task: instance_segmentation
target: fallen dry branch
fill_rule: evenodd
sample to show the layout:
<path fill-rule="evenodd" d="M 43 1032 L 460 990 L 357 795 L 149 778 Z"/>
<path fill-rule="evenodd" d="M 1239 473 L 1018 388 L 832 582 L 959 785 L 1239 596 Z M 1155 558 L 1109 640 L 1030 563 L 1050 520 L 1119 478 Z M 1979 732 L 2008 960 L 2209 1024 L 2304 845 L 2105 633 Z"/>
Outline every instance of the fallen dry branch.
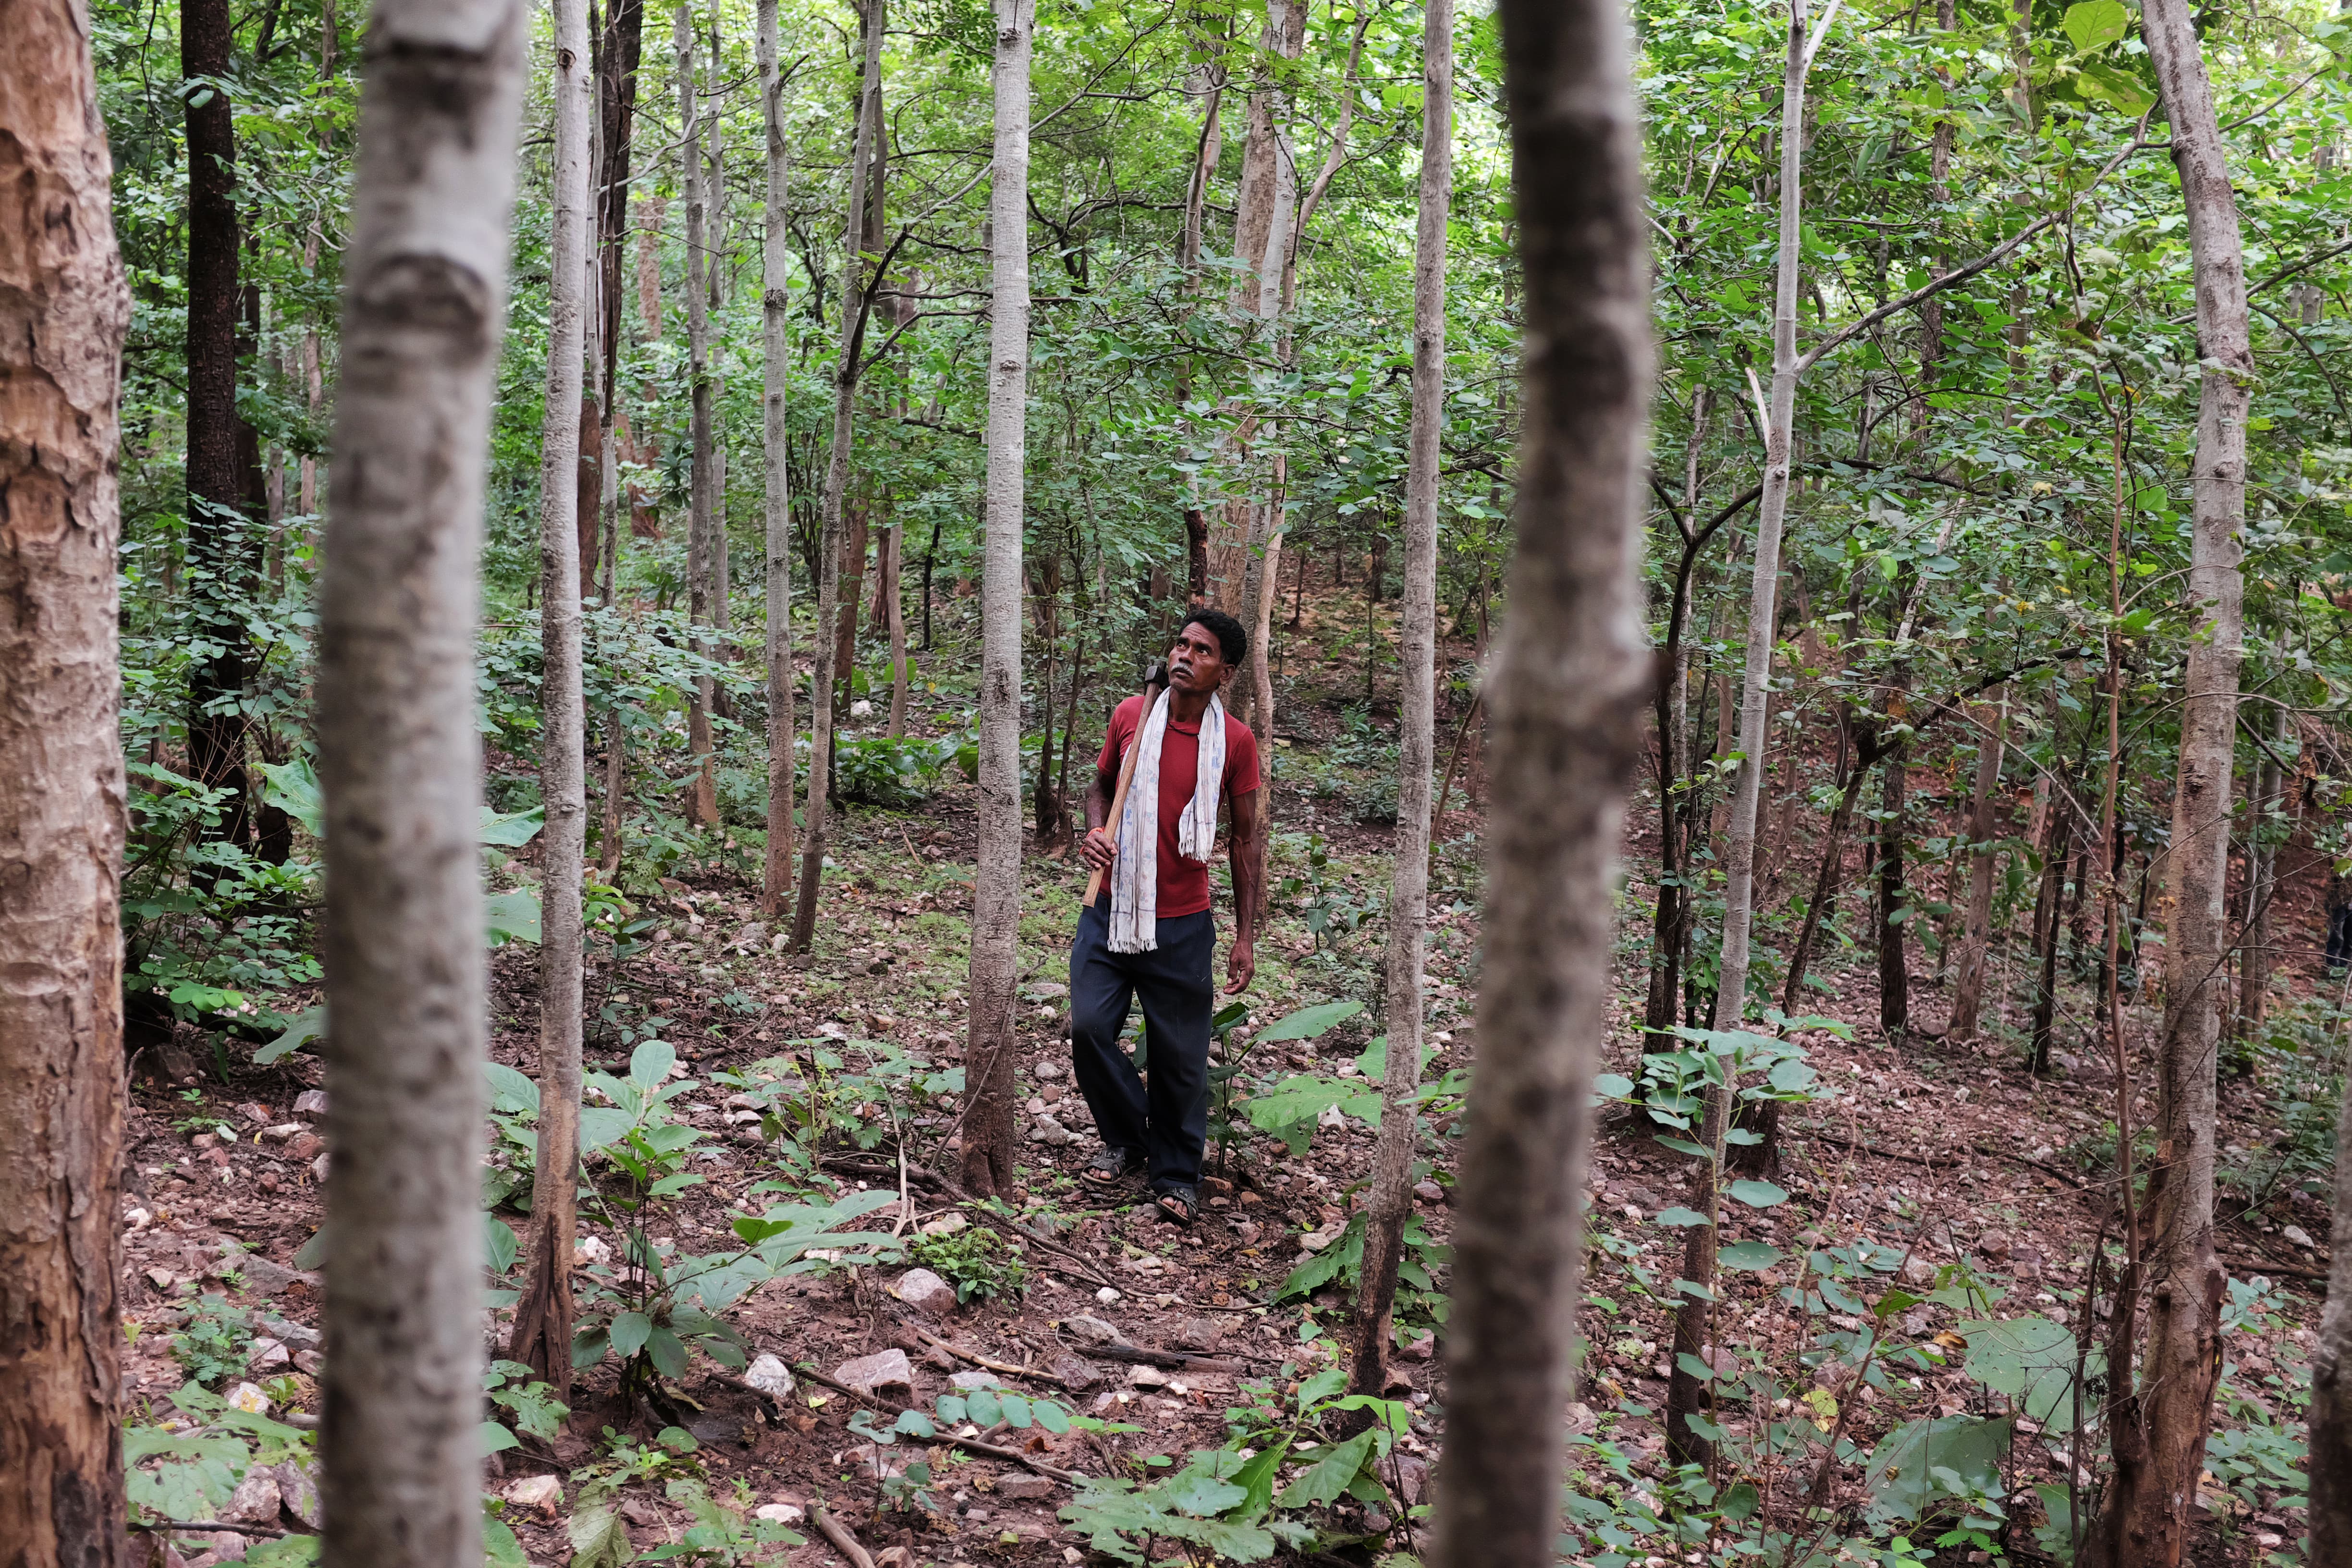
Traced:
<path fill-rule="evenodd" d="M 849 1560 L 854 1568 L 875 1568 L 875 1562 L 851 1532 L 821 1506 L 812 1504 L 807 1510 L 809 1520 L 826 1539 Z"/>

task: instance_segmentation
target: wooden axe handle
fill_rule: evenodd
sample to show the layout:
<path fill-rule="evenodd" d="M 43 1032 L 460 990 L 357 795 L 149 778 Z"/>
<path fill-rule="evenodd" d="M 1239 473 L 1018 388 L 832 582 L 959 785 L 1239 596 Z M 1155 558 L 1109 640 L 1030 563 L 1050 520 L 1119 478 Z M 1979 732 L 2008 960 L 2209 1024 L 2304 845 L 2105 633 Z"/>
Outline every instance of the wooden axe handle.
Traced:
<path fill-rule="evenodd" d="M 1131 738 L 1121 761 L 1120 769 L 1109 807 L 1106 825 L 1116 840 L 1139 751 L 1139 724 L 1137 735 Z M 1091 871 L 1081 908 L 1091 908 L 1101 894 L 1106 874 L 1097 868 Z"/>

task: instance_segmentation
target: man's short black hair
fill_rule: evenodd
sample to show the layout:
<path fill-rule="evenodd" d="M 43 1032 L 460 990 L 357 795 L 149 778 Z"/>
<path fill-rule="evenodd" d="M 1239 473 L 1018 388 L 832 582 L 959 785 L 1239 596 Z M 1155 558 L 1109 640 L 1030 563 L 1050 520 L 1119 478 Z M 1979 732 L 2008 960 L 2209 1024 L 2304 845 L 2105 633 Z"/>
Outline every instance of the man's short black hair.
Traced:
<path fill-rule="evenodd" d="M 1202 626 L 1219 640 L 1224 662 L 1230 667 L 1240 667 L 1247 658 L 1249 635 L 1234 616 L 1213 608 L 1202 607 L 1190 610 L 1178 628 L 1180 636 L 1184 627 L 1196 624 Z"/>

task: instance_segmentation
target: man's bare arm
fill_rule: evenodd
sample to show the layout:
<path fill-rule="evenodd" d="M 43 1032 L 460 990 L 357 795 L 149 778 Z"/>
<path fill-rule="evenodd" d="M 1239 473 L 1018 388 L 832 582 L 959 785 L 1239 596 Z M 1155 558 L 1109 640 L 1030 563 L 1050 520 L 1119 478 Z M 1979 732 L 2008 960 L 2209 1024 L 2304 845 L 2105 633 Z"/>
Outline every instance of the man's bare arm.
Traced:
<path fill-rule="evenodd" d="M 1255 790 L 1245 795 L 1231 797 L 1232 833 L 1228 854 L 1234 895 L 1234 936 L 1228 956 L 1228 994 L 1239 994 L 1249 985 L 1255 971 L 1254 945 L 1261 890 L 1260 863 L 1257 847 L 1262 826 L 1260 809 L 1262 792 Z"/>

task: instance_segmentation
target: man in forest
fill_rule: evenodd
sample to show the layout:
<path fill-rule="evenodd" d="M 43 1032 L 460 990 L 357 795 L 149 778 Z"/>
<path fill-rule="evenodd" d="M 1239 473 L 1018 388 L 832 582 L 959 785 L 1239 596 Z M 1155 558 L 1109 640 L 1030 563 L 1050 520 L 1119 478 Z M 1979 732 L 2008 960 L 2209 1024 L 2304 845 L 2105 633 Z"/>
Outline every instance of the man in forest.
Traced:
<path fill-rule="evenodd" d="M 1214 993 L 1209 860 L 1220 800 L 1230 804 L 1234 933 L 1226 963 L 1226 994 L 1242 993 L 1253 978 L 1261 823 L 1258 743 L 1250 729 L 1225 712 L 1218 692 L 1246 656 L 1247 634 L 1234 618 L 1213 609 L 1190 611 L 1167 658 L 1167 689 L 1129 698 L 1114 711 L 1086 803 L 1088 830 L 1080 849 L 1089 867 L 1104 875 L 1103 893 L 1081 912 L 1070 958 L 1074 1072 L 1105 1145 L 1085 1174 L 1090 1184 L 1111 1189 L 1144 1173 L 1161 1218 L 1183 1226 L 1194 1219 L 1207 1121 L 1208 1062 Z M 1139 999 L 1144 1017 L 1147 1079 L 1119 1046 L 1131 1002 Z"/>

